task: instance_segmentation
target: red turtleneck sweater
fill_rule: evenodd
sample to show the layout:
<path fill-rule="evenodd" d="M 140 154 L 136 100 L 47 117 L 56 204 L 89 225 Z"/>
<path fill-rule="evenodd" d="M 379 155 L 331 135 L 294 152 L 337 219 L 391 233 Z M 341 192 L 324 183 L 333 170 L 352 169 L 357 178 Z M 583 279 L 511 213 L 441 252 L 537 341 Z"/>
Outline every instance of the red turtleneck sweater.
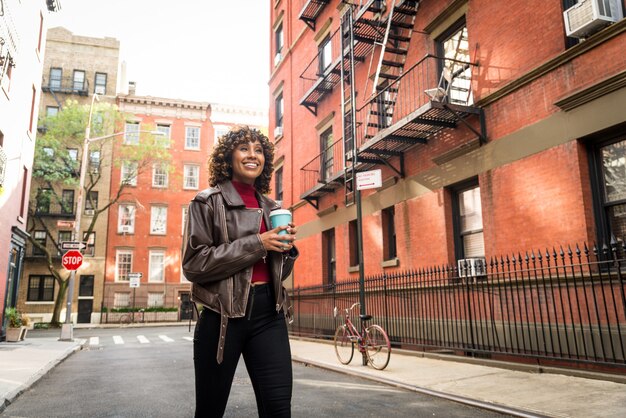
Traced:
<path fill-rule="evenodd" d="M 232 180 L 232 183 L 244 202 L 246 208 L 253 209 L 258 209 L 260 205 L 256 197 L 256 191 L 254 186 Z M 254 265 L 251 282 L 256 283 L 262 283 L 270 281 L 269 269 L 265 259 L 261 259 Z M 268 230 L 263 217 L 262 218 L 259 233 L 263 233 Z"/>

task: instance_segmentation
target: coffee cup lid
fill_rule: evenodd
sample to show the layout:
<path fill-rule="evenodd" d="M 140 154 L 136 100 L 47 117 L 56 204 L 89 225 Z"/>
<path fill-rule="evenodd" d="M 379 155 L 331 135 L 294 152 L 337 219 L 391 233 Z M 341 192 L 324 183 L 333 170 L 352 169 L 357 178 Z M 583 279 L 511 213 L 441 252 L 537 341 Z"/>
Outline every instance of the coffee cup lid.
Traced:
<path fill-rule="evenodd" d="M 291 213 L 289 210 L 285 209 L 278 209 L 270 212 L 270 216 L 279 215 L 291 215 Z"/>

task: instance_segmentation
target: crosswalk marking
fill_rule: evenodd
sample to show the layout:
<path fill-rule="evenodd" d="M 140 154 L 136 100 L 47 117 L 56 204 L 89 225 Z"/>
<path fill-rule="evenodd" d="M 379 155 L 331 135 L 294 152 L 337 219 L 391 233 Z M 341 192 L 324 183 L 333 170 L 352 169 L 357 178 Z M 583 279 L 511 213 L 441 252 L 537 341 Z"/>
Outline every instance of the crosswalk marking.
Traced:
<path fill-rule="evenodd" d="M 89 345 L 92 346 L 99 345 L 99 337 L 90 337 L 89 341 Z"/>
<path fill-rule="evenodd" d="M 113 336 L 114 343 L 117 344 L 124 344 L 124 341 L 121 336 Z"/>
<path fill-rule="evenodd" d="M 167 342 L 173 342 L 175 341 L 171 338 L 165 335 L 159 335 L 159 338 L 164 341 Z"/>
<path fill-rule="evenodd" d="M 193 342 L 193 338 L 191 337 L 186 336 L 182 338 L 186 340 L 192 342 Z"/>
<path fill-rule="evenodd" d="M 146 337 L 142 335 L 138 335 L 137 338 L 138 341 L 142 344 L 150 343 L 150 342 Z"/>
<path fill-rule="evenodd" d="M 168 336 L 164 334 L 159 334 L 158 339 L 166 343 L 170 343 L 183 340 L 190 342 L 193 342 L 193 337 L 189 336 L 177 336 L 174 338 Z M 94 336 L 88 338 L 88 345 L 92 347 L 96 346 L 100 346 L 107 343 L 108 337 L 103 337 L 105 339 L 101 339 L 101 337 Z M 153 339 L 151 340 L 144 335 L 137 335 L 136 337 L 137 341 L 141 344 L 149 344 L 157 342 L 156 337 L 150 337 Z M 118 345 L 122 345 L 126 344 L 126 342 L 121 335 L 113 335 L 112 338 L 114 344 Z M 132 339 L 131 335 L 127 337 Z"/>

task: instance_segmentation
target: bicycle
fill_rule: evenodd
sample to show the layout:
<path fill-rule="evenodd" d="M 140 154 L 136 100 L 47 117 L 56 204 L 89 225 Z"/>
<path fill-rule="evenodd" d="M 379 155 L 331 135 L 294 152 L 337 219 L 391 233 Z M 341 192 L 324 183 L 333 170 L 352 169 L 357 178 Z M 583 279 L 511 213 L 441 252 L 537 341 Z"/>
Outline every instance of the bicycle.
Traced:
<path fill-rule="evenodd" d="M 350 319 L 350 311 L 361 304 L 357 302 L 353 304 L 350 308 L 345 309 L 344 323 L 337 327 L 334 337 L 334 342 L 335 352 L 341 364 L 349 364 L 353 358 L 355 345 L 357 346 L 359 351 L 364 355 L 369 365 L 378 370 L 382 370 L 386 368 L 390 360 L 391 348 L 390 341 L 387 334 L 383 328 L 375 323 L 366 327 L 366 322 L 372 319 L 372 315 L 359 315 L 361 322 L 361 331 L 360 333 Z M 339 312 L 337 306 L 334 309 L 334 316 L 337 317 Z"/>

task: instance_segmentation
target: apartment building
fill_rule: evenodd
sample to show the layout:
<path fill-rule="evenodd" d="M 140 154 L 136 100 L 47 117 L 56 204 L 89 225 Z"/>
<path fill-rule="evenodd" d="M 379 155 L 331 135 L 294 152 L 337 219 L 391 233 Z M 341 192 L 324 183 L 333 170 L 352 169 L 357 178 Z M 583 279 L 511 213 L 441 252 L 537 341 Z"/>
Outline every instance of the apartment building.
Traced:
<path fill-rule="evenodd" d="M 37 220 L 29 225 L 30 233 L 45 249 L 29 244 L 25 256 L 25 267 L 19 293 L 20 309 L 28 313 L 34 322 L 47 322 L 51 320 L 59 286 L 47 267 L 47 253 L 51 255 L 53 264 L 62 277 L 66 278 L 70 274 L 61 266 L 62 242 L 74 240 L 73 234 L 76 211 L 82 211 L 80 230 L 85 234 L 98 208 L 106 207 L 110 193 L 110 177 L 113 164 L 111 156 L 111 141 L 103 141 L 90 144 L 88 160 L 90 177 L 95 182 L 89 196 L 85 196 L 82 207 L 77 207 L 79 167 L 75 173 L 76 187 L 59 182 L 51 185 L 42 183 L 39 179 L 33 179 L 31 209 Z M 37 84 L 40 91 L 39 110 L 41 116 L 54 116 L 71 100 L 94 109 L 96 101 L 115 103 L 120 44 L 118 40 L 109 37 L 97 38 L 77 35 L 62 27 L 48 29 L 48 38 L 42 76 Z M 108 215 L 105 211 L 98 216 L 91 236 L 75 238 L 87 242 L 82 266 L 77 270 L 72 303 L 72 322 L 77 323 L 99 323 L 103 289 Z M 66 150 L 71 160 L 80 163 L 82 156 L 82 143 Z M 61 199 L 45 199 L 53 193 Z M 66 312 L 62 312 L 59 320 L 64 321 Z M 46 129 L 42 122 L 40 129 Z M 98 116 L 94 114 L 92 120 Z"/>
<path fill-rule="evenodd" d="M 277 179 L 290 178 L 276 189 L 277 197 L 292 209 L 299 228 L 298 246 L 302 254 L 294 272 L 294 286 L 329 284 L 358 276 L 360 264 L 366 275 L 387 274 L 438 265 L 457 265 L 459 260 L 476 260 L 525 251 L 594 242 L 623 247 L 626 234 L 626 72 L 624 2 L 620 0 L 567 0 L 556 2 L 496 2 L 484 0 L 360 1 L 275 0 L 271 2 L 271 61 L 269 131 L 277 147 Z"/>
<path fill-rule="evenodd" d="M 49 14 L 59 10 L 59 3 L 55 0 L 26 2 L 8 1 L 0 2 L 0 204 L 1 216 L 0 223 L 0 339 L 4 339 L 4 312 L 6 307 L 16 307 L 18 298 L 18 291 L 23 275 L 23 263 L 27 242 L 28 201 L 31 184 L 32 164 L 36 137 L 40 95 L 40 86 L 46 42 L 47 23 Z"/>

